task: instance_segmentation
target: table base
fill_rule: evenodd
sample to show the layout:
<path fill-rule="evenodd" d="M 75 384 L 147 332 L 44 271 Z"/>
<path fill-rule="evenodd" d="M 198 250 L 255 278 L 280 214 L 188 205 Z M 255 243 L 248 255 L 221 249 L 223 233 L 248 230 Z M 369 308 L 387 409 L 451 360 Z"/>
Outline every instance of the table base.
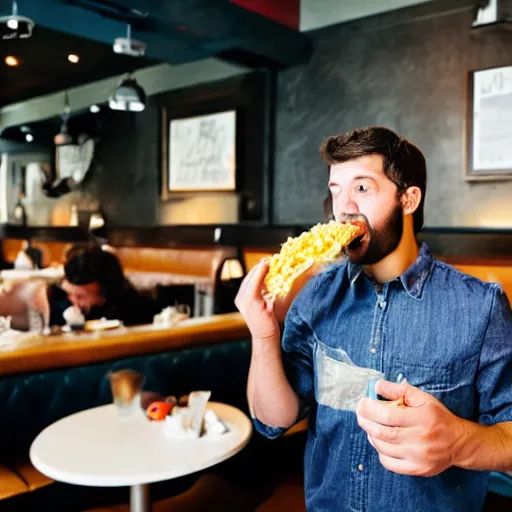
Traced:
<path fill-rule="evenodd" d="M 151 504 L 150 499 L 149 484 L 142 484 L 140 485 L 135 485 L 131 486 L 130 491 L 130 512 L 151 512 Z"/>

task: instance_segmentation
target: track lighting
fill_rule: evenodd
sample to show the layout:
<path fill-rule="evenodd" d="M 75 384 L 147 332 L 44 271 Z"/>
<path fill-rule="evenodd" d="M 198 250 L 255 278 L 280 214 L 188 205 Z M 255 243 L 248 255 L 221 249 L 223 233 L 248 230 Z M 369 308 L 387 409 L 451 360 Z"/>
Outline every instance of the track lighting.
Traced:
<path fill-rule="evenodd" d="M 26 17 L 18 15 L 18 11 L 17 2 L 14 0 L 12 4 L 12 14 L 4 17 L 0 17 L 0 35 L 1 39 L 13 39 L 18 38 L 22 39 L 31 37 L 33 29 L 35 25 L 34 21 Z"/>

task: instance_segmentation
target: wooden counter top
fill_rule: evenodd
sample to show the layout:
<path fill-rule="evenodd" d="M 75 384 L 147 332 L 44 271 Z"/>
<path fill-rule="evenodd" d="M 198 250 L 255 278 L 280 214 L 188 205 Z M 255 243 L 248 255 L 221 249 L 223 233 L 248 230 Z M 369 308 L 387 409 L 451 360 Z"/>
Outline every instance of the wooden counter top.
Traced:
<path fill-rule="evenodd" d="M 28 373 L 65 367 L 85 365 L 113 359 L 174 350 L 219 342 L 241 339 L 250 335 L 247 327 L 239 312 L 209 317 L 199 317 L 186 320 L 178 326 L 167 329 L 156 329 L 149 325 L 123 328 L 95 333 L 72 333 L 55 336 L 42 336 L 24 337 L 17 342 L 3 348 L 0 352 L 0 376 Z"/>

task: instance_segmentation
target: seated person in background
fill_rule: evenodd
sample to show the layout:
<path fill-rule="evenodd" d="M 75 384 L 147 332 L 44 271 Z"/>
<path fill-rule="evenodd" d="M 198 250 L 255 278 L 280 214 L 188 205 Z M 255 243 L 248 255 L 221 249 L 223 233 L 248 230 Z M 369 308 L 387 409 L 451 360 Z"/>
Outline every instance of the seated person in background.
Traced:
<path fill-rule="evenodd" d="M 65 321 L 62 315 L 63 311 L 71 305 L 81 310 L 86 320 L 94 320 L 103 318 L 122 321 L 126 325 L 132 325 L 152 323 L 154 315 L 160 312 L 155 300 L 138 292 L 125 277 L 121 264 L 115 255 L 98 247 L 81 249 L 73 248 L 68 255 L 64 268 L 65 276 L 60 287 L 53 286 L 49 291 L 49 297 L 51 309 L 50 325 L 64 325 Z"/>

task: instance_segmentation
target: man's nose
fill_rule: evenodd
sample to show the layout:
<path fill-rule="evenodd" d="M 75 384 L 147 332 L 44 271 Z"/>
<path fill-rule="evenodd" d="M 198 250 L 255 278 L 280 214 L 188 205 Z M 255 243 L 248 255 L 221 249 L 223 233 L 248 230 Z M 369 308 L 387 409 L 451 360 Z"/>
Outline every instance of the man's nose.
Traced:
<path fill-rule="evenodd" d="M 347 195 L 342 200 L 338 206 L 340 211 L 342 215 L 356 215 L 360 213 L 359 210 L 357 203 L 353 201 L 351 197 Z"/>

